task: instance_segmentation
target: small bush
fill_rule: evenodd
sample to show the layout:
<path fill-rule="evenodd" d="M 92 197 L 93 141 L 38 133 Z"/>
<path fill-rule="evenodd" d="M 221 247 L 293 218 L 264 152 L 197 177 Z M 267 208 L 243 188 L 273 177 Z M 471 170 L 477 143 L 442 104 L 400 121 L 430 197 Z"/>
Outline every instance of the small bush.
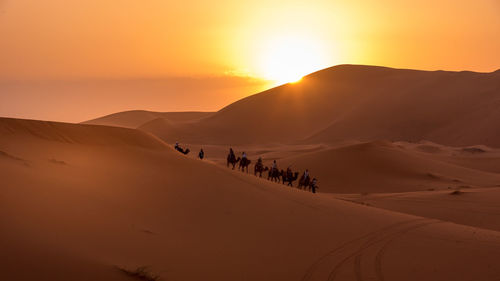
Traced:
<path fill-rule="evenodd" d="M 118 267 L 118 269 L 127 275 L 135 278 L 140 280 L 149 281 L 159 281 L 161 277 L 150 272 L 149 268 L 145 266 L 142 266 L 135 269 L 136 270 L 131 270 Z"/>

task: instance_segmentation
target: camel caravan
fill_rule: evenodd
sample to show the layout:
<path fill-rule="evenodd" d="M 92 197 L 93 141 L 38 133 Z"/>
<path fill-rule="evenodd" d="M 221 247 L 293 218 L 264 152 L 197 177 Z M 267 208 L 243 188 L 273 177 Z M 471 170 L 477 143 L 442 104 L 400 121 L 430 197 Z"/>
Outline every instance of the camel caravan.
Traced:
<path fill-rule="evenodd" d="M 289 166 L 286 171 L 278 169 L 276 160 L 273 161 L 271 168 L 264 166 L 262 158 L 260 157 L 254 165 L 254 175 L 262 178 L 263 173 L 267 172 L 267 179 L 274 182 L 286 184 L 288 186 L 293 187 L 293 182 L 298 181 L 298 189 L 304 190 L 315 193 L 318 188 L 316 178 L 311 178 L 307 169 L 304 172 L 299 179 L 299 172 L 293 172 Z M 227 158 L 227 167 L 232 166 L 233 171 L 238 163 L 238 170 L 249 173 L 249 167 L 252 161 L 247 158 L 247 155 L 244 151 L 241 158 L 236 156 L 232 148 L 230 148 Z M 174 149 L 186 155 L 190 152 L 189 148 L 184 149 L 176 142 Z M 202 148 L 198 155 L 198 159 L 204 159 L 205 154 Z"/>
<path fill-rule="evenodd" d="M 298 179 L 299 172 L 292 172 L 289 166 L 286 171 L 278 169 L 277 164 L 275 159 L 273 162 L 271 168 L 264 166 L 261 156 L 254 165 L 254 175 L 262 178 L 262 173 L 267 172 L 268 177 L 267 178 L 268 180 L 279 183 L 287 184 L 287 186 L 293 187 L 293 182 Z M 252 162 L 247 157 L 245 152 L 242 153 L 242 157 L 236 157 L 231 147 L 229 153 L 227 157 L 227 166 L 228 168 L 231 164 L 233 171 L 238 163 L 238 170 L 248 173 L 248 168 Z M 316 189 L 318 189 L 317 182 L 316 178 L 311 179 L 310 175 L 308 170 L 306 169 L 298 181 L 298 189 L 309 191 L 316 194 Z"/>

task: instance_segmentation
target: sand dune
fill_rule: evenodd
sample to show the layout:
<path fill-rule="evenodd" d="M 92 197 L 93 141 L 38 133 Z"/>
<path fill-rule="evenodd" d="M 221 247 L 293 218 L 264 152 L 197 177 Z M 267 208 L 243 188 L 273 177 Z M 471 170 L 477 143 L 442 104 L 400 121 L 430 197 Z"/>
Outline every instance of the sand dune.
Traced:
<path fill-rule="evenodd" d="M 329 143 L 346 140 L 370 141 L 380 139 L 410 141 L 426 140 L 447 145 L 460 146 L 481 144 L 496 147 L 500 147 L 500 114 L 497 109 L 500 101 L 500 79 L 497 73 L 488 73 L 404 70 L 370 66 L 343 65 L 326 69 L 306 76 L 299 83 L 280 86 L 246 98 L 227 106 L 214 114 L 188 125 L 182 126 L 180 130 L 170 132 L 169 125 L 164 128 L 163 138 L 170 142 L 180 139 L 188 143 L 203 142 L 214 144 L 250 144 L 303 142 L 308 143 Z M 155 127 L 155 133 L 162 127 Z"/>
<path fill-rule="evenodd" d="M 498 203 L 500 199 L 500 190 L 497 186 L 496 188 L 459 188 L 450 190 L 411 192 L 406 193 L 390 194 L 348 195 L 341 196 L 346 199 L 376 207 L 431 218 L 454 222 L 460 224 L 500 231 L 500 206 Z"/>
<path fill-rule="evenodd" d="M 83 124 L 103 125 L 121 127 L 132 128 L 136 128 L 155 119 L 159 118 L 163 118 L 170 121 L 181 122 L 197 120 L 211 115 L 211 112 L 155 112 L 140 110 L 135 110 L 131 111 L 128 111 L 111 114 L 106 116 L 83 122 Z"/>
<path fill-rule="evenodd" d="M 29 146 L 29 141 L 33 137 L 46 140 L 67 143 L 94 145 L 107 145 L 111 146 L 126 145 L 137 146 L 147 148 L 160 148 L 166 146 L 163 142 L 149 134 L 142 131 L 113 127 L 72 124 L 56 122 L 29 120 L 6 118 L 0 118 L 0 133 L 5 137 L 16 139 L 27 142 L 26 145 Z"/>
<path fill-rule="evenodd" d="M 102 126 L 64 124 L 24 120 L 0 119 L 0 151 L 30 162 L 30 166 L 19 165 L 11 161 L 0 161 L 2 179 L 0 213 L 2 256 L 0 264 L 0 280 L 134 280 L 115 267 L 133 269 L 146 265 L 165 280 L 371 280 L 496 280 L 500 273 L 497 258 L 500 254 L 500 233 L 496 232 L 383 210 L 335 199 L 330 195 L 305 193 L 222 168 L 209 162 L 191 159 L 176 152 L 151 135 L 135 130 Z M 55 164 L 52 159 L 66 164 Z"/>
<path fill-rule="evenodd" d="M 317 151 L 284 158 L 279 161 L 282 168 L 290 166 L 295 170 L 303 171 L 307 168 L 311 171 L 312 175 L 321 180 L 322 192 L 347 193 L 363 193 L 402 192 L 435 189 L 462 186 L 493 186 L 500 182 L 500 174 L 488 172 L 458 165 L 457 161 L 427 155 L 423 155 L 389 142 L 378 141 L 351 145 Z M 464 161 L 466 166 L 469 161 Z"/>

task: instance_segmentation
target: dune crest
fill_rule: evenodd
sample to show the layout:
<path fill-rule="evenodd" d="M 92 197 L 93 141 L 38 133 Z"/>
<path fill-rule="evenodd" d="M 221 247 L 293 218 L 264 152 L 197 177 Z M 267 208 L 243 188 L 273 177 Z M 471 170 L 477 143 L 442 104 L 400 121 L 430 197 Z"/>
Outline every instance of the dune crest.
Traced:
<path fill-rule="evenodd" d="M 395 141 L 417 141 L 426 140 L 441 144 L 456 146 L 476 145 L 481 144 L 500 148 L 500 114 L 498 110 L 500 95 L 500 82 L 497 73 L 456 72 L 442 71 L 422 71 L 358 65 L 341 65 L 319 71 L 304 77 L 298 84 L 286 84 L 240 100 L 212 114 L 203 114 L 201 119 L 194 118 L 175 132 L 165 134 L 160 132 L 161 126 L 154 127 L 154 131 L 169 142 L 181 139 L 186 143 L 202 142 L 214 144 L 243 144 L 288 143 L 298 142 L 307 143 L 329 143 L 346 140 L 370 141 L 380 139 Z M 147 118 L 141 117 L 122 117 L 124 122 L 139 126 L 160 116 L 148 114 Z M 182 120 L 163 117 L 175 122 Z M 164 131 L 170 130 L 169 126 L 165 125 Z M 122 118 L 118 113 L 117 119 Z"/>
<path fill-rule="evenodd" d="M 156 112 L 141 110 L 134 110 L 128 111 L 120 112 L 101 117 L 83 122 L 82 124 L 103 125 L 120 127 L 131 128 L 136 128 L 158 118 L 162 118 L 173 121 L 177 122 L 181 122 L 197 120 L 211 115 L 211 112 Z"/>
<path fill-rule="evenodd" d="M 138 146 L 148 148 L 162 149 L 166 147 L 164 142 L 152 135 L 143 131 L 114 127 L 78 124 L 72 124 L 56 122 L 31 120 L 7 118 L 0 118 L 0 134 L 6 137 L 17 138 L 24 138 L 29 140 L 38 139 L 68 143 L 95 145 L 105 145 L 109 146 L 124 145 Z"/>

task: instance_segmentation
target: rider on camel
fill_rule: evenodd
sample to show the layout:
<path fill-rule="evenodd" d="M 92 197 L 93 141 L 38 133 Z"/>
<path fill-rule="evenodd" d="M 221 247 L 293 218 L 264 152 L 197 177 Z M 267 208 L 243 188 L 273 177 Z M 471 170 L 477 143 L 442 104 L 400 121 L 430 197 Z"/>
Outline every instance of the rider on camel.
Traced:
<path fill-rule="evenodd" d="M 236 158 L 234 152 L 232 148 L 230 148 L 229 152 L 230 158 L 231 160 L 235 160 Z"/>
<path fill-rule="evenodd" d="M 309 178 L 309 171 L 306 169 L 303 175 L 304 182 L 305 180 L 306 182 Z"/>
<path fill-rule="evenodd" d="M 242 155 L 241 163 L 244 164 L 248 163 L 246 162 L 248 161 L 246 152 L 243 152 Z"/>
<path fill-rule="evenodd" d="M 287 169 L 286 173 L 286 177 L 289 179 L 291 179 L 293 176 L 292 169 L 291 171 L 290 165 Z"/>
<path fill-rule="evenodd" d="M 256 164 L 256 169 L 263 169 L 264 167 L 262 157 L 259 157 Z"/>
<path fill-rule="evenodd" d="M 272 170 L 273 172 L 277 170 L 277 165 L 276 160 L 274 160 L 272 166 Z"/>

